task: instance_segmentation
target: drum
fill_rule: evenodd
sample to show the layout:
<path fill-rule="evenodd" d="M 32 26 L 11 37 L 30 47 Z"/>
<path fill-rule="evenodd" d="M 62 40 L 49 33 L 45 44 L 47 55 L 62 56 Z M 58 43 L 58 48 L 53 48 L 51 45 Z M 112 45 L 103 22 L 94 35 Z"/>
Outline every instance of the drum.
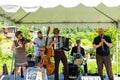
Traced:
<path fill-rule="evenodd" d="M 79 67 L 76 65 L 72 63 L 68 63 L 69 69 L 69 77 L 74 76 L 76 76 L 77 77 L 80 73 Z"/>
<path fill-rule="evenodd" d="M 81 53 L 77 53 L 74 55 L 74 59 L 73 57 L 74 61 L 73 59 L 74 64 L 79 65 L 83 65 L 84 61 L 84 58 Z"/>
<path fill-rule="evenodd" d="M 62 49 L 68 51 L 70 50 L 69 46 L 69 42 L 70 38 L 68 38 L 61 36 L 57 36 L 59 37 L 54 37 L 54 39 L 56 42 L 54 45 L 54 49 Z"/>

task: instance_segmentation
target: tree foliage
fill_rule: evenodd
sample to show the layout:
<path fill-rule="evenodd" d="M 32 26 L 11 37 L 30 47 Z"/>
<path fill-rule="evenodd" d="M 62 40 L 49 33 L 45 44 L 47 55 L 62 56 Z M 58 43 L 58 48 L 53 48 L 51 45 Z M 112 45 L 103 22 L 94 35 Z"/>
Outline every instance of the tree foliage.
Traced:
<path fill-rule="evenodd" d="M 32 39 L 33 37 L 32 33 L 31 33 L 29 28 L 24 26 L 23 24 L 22 26 L 17 29 L 23 32 L 23 36 L 28 39 Z"/>
<path fill-rule="evenodd" d="M 24 26 L 23 24 L 18 30 L 22 31 L 24 37 L 30 40 L 32 40 L 33 36 L 33 34 L 31 33 L 29 28 Z M 29 49 L 28 48 L 26 53 L 28 54 L 31 53 L 34 53 L 33 44 Z"/>

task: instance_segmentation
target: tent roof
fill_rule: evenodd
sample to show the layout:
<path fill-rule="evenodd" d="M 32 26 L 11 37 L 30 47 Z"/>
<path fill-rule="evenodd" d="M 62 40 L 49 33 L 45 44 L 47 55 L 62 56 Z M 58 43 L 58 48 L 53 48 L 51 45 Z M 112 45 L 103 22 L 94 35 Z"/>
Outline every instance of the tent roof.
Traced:
<path fill-rule="evenodd" d="M 3 9 L 3 6 L 0 7 L 0 16 L 9 20 L 18 24 L 39 24 L 56 23 L 113 23 L 120 22 L 120 6 L 110 7 L 108 7 L 102 3 L 95 7 L 92 7 L 86 6 L 82 4 L 80 4 L 74 7 L 71 7 L 67 8 L 61 5 L 59 5 L 53 8 L 47 8 L 39 7 L 36 11 L 32 12 L 26 12 L 24 8 L 22 7 L 21 7 L 16 11 L 18 12 L 6 12 L 4 7 Z M 17 7 L 15 6 L 9 7 L 9 6 L 8 4 L 9 9 L 8 10 L 12 11 L 10 10 Z M 29 7 L 29 8 L 26 9 L 34 9 Z"/>
<path fill-rule="evenodd" d="M 47 8 L 51 8 L 52 6 L 52 8 L 57 6 L 60 5 L 64 6 L 65 7 L 75 7 L 76 5 L 83 4 L 87 6 L 96 6 L 101 3 L 105 4 L 105 5 L 110 7 L 113 6 L 119 6 L 120 4 L 120 0 L 0 0 L 0 6 L 6 7 L 5 6 L 7 7 L 5 8 L 11 8 L 15 7 L 18 8 L 16 7 L 29 8 L 42 7 Z"/>

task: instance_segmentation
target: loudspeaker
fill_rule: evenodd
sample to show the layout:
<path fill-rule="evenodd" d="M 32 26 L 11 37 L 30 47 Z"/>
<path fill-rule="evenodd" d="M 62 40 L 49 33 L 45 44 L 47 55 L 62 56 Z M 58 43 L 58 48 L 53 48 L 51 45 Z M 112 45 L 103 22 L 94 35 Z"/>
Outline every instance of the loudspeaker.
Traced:
<path fill-rule="evenodd" d="M 75 64 L 71 63 L 67 64 L 69 65 L 69 76 L 78 76 L 80 73 L 79 67 Z"/>
<path fill-rule="evenodd" d="M 3 75 L 8 75 L 8 71 L 7 66 L 6 64 L 3 64 Z"/>

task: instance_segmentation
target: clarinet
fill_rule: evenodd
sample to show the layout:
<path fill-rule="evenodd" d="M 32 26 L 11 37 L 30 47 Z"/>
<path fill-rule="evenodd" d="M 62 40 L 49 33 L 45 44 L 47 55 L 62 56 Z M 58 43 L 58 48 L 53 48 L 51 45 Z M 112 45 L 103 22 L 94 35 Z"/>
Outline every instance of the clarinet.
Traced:
<path fill-rule="evenodd" d="M 104 47 L 104 43 L 102 41 L 102 51 L 105 51 Z M 101 34 L 101 42 L 103 38 L 103 34 Z"/>

